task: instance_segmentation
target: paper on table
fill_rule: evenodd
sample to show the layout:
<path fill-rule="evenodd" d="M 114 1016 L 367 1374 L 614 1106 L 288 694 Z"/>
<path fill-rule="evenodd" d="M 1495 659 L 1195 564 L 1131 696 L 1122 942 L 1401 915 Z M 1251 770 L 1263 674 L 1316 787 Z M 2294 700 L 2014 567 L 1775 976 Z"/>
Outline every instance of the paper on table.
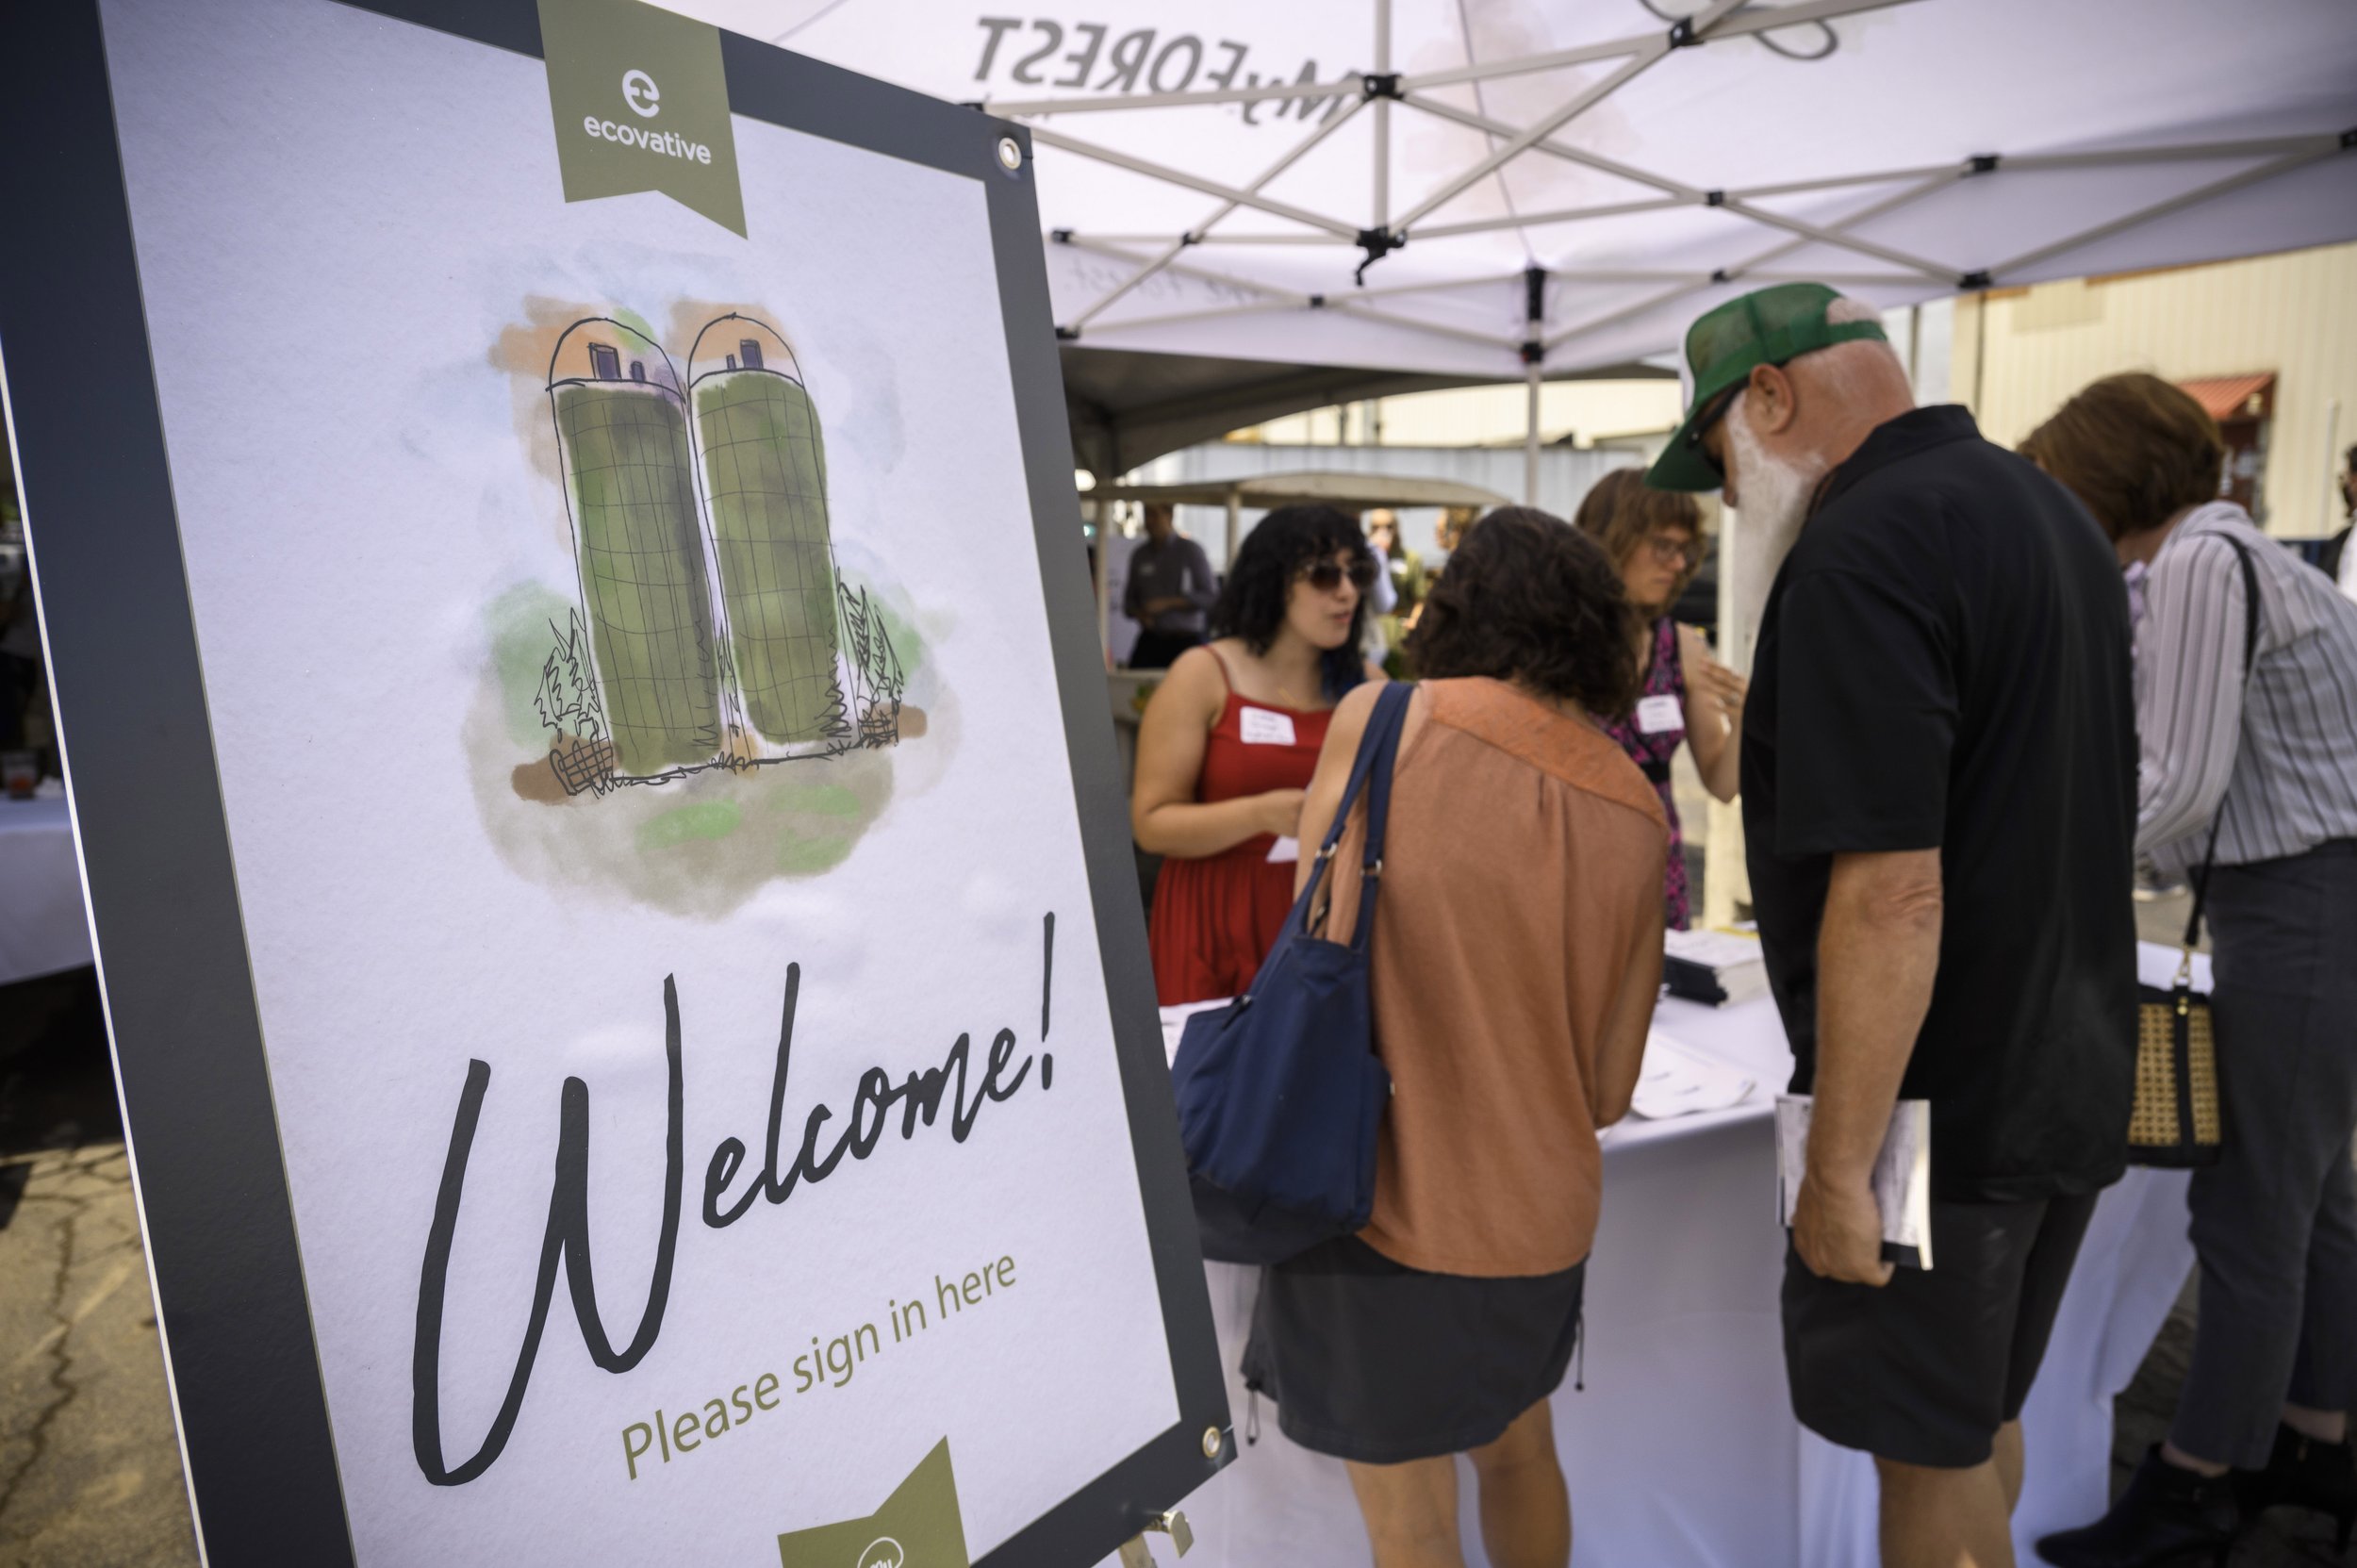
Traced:
<path fill-rule="evenodd" d="M 2138 978 L 2141 984 L 2166 990 L 2173 988 L 2176 975 L 2182 960 L 2182 950 L 2176 947 L 2147 942 L 2138 944 Z M 2195 953 L 2192 987 L 2197 995 L 2208 995 L 2212 988 L 2210 954 Z"/>
<path fill-rule="evenodd" d="M 1295 863 L 1299 860 L 1299 846 L 1297 838 L 1293 836 L 1278 836 L 1274 841 L 1265 857 L 1265 862 L 1269 864 L 1279 864 Z"/>
<path fill-rule="evenodd" d="M 1733 1108 L 1747 1099 L 1756 1086 L 1755 1080 L 1725 1065 L 1703 1055 L 1657 1031 L 1649 1032 L 1640 1078 L 1631 1101 L 1632 1114 L 1655 1120 Z"/>
<path fill-rule="evenodd" d="M 1871 1181 L 1883 1220 L 1884 1260 L 1930 1271 L 1933 1265 L 1929 1222 L 1930 1145 L 1929 1102 L 1922 1099 L 1901 1099 L 1897 1104 Z M 1779 1206 L 1783 1225 L 1790 1228 L 1805 1170 L 1813 1096 L 1788 1094 L 1779 1097 L 1776 1106 Z"/>
<path fill-rule="evenodd" d="M 1720 930 L 1696 930 L 1665 932 L 1665 951 L 1671 956 L 1719 969 L 1765 961 L 1762 947 L 1756 935 Z"/>

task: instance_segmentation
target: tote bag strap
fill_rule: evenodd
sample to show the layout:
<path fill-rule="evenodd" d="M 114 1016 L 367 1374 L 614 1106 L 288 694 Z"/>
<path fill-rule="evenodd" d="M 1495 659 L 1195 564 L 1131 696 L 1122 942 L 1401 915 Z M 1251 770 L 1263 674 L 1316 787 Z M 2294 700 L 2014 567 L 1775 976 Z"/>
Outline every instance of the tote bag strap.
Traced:
<path fill-rule="evenodd" d="M 1370 813 L 1359 927 L 1354 932 L 1354 948 L 1364 942 L 1381 855 L 1397 741 L 1413 687 L 1409 682 L 1392 682 L 1381 688 L 1360 742 L 1351 773 L 1294 912 L 1306 931 L 1318 923 L 1323 886 L 1330 874 L 1330 865 L 1360 791 L 1367 790 Z"/>
<path fill-rule="evenodd" d="M 2184 940 L 2184 971 L 2189 974 L 2192 952 L 2199 945 L 2210 883 L 2226 810 L 2226 800 L 2221 798 L 2200 871 L 2194 881 L 2194 900 Z M 2253 677 L 2260 633 L 2260 608 L 2257 572 L 2249 550 L 2240 540 L 2228 536 L 2227 541 L 2235 551 L 2246 590 L 2245 665 L 2243 682 L 2246 694 Z"/>
<path fill-rule="evenodd" d="M 1377 698 L 1377 713 L 1387 718 L 1371 770 L 1368 790 L 1368 817 L 1363 853 L 1360 907 L 1354 932 L 1353 947 L 1364 947 L 1372 929 L 1374 904 L 1380 882 L 1396 752 L 1411 691 L 1404 687 L 1396 691 L 1387 687 Z"/>

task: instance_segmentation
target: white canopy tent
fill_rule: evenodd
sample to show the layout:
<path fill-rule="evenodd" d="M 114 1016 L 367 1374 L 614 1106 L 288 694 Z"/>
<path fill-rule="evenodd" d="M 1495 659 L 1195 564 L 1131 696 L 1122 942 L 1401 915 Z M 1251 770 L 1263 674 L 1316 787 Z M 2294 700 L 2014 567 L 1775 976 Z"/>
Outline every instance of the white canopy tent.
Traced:
<path fill-rule="evenodd" d="M 1521 0 L 1094 1 L 1078 8 L 974 8 L 951 0 L 673 0 L 682 9 L 836 63 L 1030 124 L 1060 333 L 1090 347 L 1535 382 L 1672 353 L 1691 318 L 1731 293 L 1785 278 L 1821 278 L 1885 309 L 1959 290 L 2203 261 L 2357 238 L 2357 11 L 2336 0 L 1595 0 L 1576 5 Z"/>

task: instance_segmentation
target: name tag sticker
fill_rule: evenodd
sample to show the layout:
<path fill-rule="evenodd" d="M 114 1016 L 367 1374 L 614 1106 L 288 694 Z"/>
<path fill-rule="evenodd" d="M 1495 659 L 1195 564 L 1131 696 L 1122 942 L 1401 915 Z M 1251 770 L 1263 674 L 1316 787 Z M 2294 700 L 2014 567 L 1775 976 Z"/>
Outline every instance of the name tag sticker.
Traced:
<path fill-rule="evenodd" d="M 1681 704 L 1674 696 L 1659 695 L 1641 699 L 1637 705 L 1636 713 L 1640 732 L 1647 734 L 1656 734 L 1682 729 L 1684 721 Z"/>
<path fill-rule="evenodd" d="M 1290 715 L 1246 705 L 1240 712 L 1241 739 L 1244 744 L 1294 746 L 1296 741 L 1294 725 Z"/>

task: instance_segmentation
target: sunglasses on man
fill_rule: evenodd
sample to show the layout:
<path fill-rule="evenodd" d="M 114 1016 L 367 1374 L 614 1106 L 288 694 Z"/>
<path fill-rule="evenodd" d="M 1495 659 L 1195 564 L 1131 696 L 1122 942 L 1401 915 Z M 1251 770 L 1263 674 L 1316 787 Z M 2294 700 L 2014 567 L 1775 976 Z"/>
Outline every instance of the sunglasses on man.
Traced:
<path fill-rule="evenodd" d="M 1707 436 L 1725 417 L 1737 397 L 1744 388 L 1746 383 L 1739 383 L 1721 391 L 1706 413 L 1690 422 L 1684 437 L 1685 443 L 1715 472 L 1724 479 L 1724 469 L 1721 460 L 1712 454 L 1705 442 Z"/>

